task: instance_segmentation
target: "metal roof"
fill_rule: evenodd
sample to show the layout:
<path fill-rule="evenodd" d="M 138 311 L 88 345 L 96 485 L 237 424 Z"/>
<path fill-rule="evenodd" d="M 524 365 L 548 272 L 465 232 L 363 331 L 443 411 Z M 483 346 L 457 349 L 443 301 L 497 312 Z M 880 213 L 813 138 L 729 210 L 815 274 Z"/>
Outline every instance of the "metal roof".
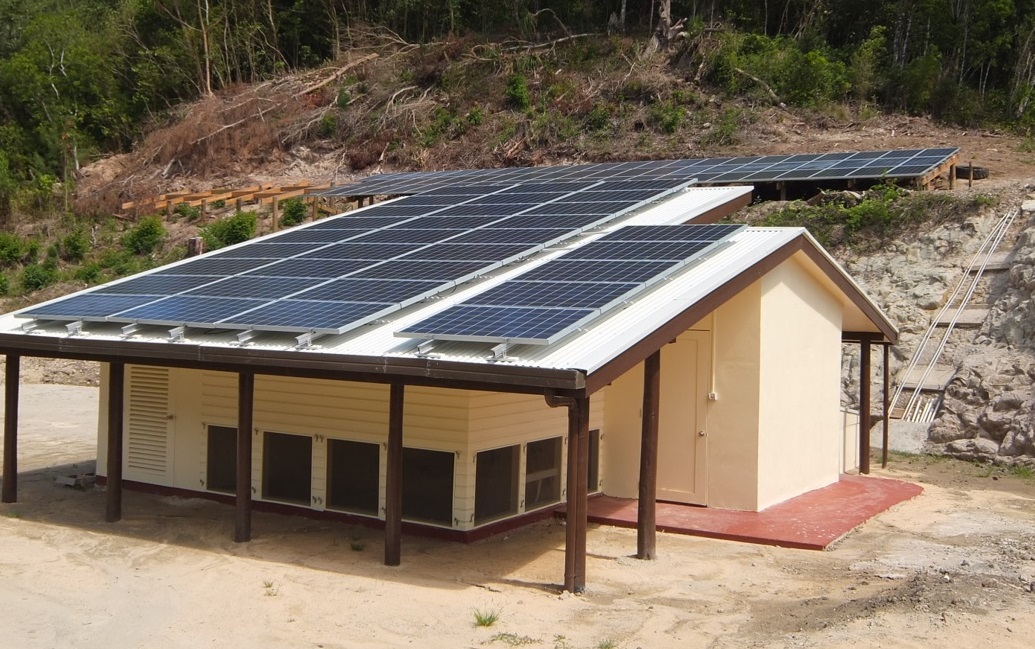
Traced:
<path fill-rule="evenodd" d="M 689 188 L 659 205 L 647 207 L 632 216 L 461 285 L 452 292 L 403 309 L 385 319 L 345 333 L 311 338 L 276 332 L 260 332 L 242 344 L 234 331 L 189 329 L 173 332 L 160 326 L 143 326 L 126 336 L 117 323 L 85 323 L 81 330 L 63 323 L 41 323 L 33 329 L 31 320 L 10 314 L 0 317 L 0 353 L 93 359 L 274 373 L 306 375 L 321 373 L 360 380 L 397 380 L 474 387 L 537 391 L 553 387 L 562 390 L 585 390 L 587 376 L 599 373 L 653 333 L 675 324 L 685 329 L 719 305 L 712 303 L 725 288 L 760 278 L 759 270 L 797 255 L 836 293 L 844 306 L 846 322 L 855 326 L 854 331 L 874 332 L 893 342 L 898 333 L 881 311 L 803 228 L 745 228 L 732 238 L 732 243 L 580 330 L 548 346 L 516 346 L 494 354 L 486 343 L 436 342 L 429 347 L 395 335 L 400 330 L 515 275 L 625 225 L 686 223 L 750 194 L 750 187 Z M 708 309 L 696 315 L 695 308 Z"/>

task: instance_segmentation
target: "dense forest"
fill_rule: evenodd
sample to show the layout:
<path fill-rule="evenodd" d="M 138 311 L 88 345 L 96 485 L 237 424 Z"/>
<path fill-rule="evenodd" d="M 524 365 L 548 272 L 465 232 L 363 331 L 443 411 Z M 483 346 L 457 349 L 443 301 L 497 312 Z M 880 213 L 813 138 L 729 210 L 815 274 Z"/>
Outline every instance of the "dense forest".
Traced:
<path fill-rule="evenodd" d="M 357 48 L 366 34 L 379 33 L 409 44 L 460 38 L 465 42 L 526 43 L 624 38 L 643 43 L 641 56 L 654 56 L 661 65 L 684 66 L 687 80 L 733 95 L 756 94 L 806 108 L 836 102 L 866 104 L 885 110 L 924 114 L 953 123 L 995 125 L 1028 132 L 1035 122 L 1035 0 L 607 0 L 501 0 L 494 2 L 467 0 L 0 0 L 0 219 L 10 213 L 12 196 L 53 196 L 55 183 L 69 184 L 79 166 L 107 152 L 125 150 L 173 106 L 237 84 L 258 82 L 325 63 Z"/>

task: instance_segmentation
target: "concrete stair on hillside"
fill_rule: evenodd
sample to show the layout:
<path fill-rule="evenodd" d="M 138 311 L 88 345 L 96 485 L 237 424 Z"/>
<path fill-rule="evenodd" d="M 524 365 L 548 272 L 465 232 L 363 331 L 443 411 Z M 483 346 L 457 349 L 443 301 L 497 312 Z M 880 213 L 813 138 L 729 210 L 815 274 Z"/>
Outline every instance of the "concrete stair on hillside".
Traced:
<path fill-rule="evenodd" d="M 985 271 L 1005 271 L 1010 269 L 1013 265 L 1014 251 L 1005 251 L 1003 252 L 995 252 L 990 255 L 985 266 Z M 971 269 L 971 273 L 975 273 L 981 268 L 979 264 Z"/>
<path fill-rule="evenodd" d="M 958 317 L 956 309 L 950 309 L 939 318 L 936 325 L 940 327 L 948 326 L 956 316 L 956 322 L 955 327 L 960 328 L 975 328 L 980 327 L 988 316 L 989 312 L 989 308 L 967 308 L 960 311 Z"/>
<path fill-rule="evenodd" d="M 903 382 L 906 390 L 914 390 L 918 388 L 922 390 L 943 391 L 952 379 L 956 371 L 953 366 L 945 365 L 937 365 L 931 369 L 926 378 L 921 382 L 927 367 L 914 367 L 905 378 Z"/>

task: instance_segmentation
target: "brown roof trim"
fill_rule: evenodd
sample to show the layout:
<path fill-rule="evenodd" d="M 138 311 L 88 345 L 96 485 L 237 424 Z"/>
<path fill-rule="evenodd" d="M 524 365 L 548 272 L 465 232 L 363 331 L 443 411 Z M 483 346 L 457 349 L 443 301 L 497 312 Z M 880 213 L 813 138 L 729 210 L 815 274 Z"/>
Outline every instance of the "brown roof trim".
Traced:
<path fill-rule="evenodd" d="M 824 255 L 804 233 L 788 242 L 706 296 L 586 377 L 586 392 L 591 395 L 637 365 L 650 355 L 675 339 L 686 330 L 798 252 L 804 252 L 837 287 L 848 296 L 882 332 L 865 335 L 872 336 L 874 343 L 885 337 L 893 344 L 897 339 L 897 331 L 830 259 Z"/>
<path fill-rule="evenodd" d="M 688 224 L 712 224 L 722 219 L 751 204 L 753 195 L 751 191 L 704 212 L 687 221 Z"/>
<path fill-rule="evenodd" d="M 127 342 L 71 337 L 56 338 L 26 334 L 0 334 L 0 353 L 4 354 L 97 361 L 234 372 L 246 370 L 261 374 L 380 383 L 391 383 L 463 389 L 542 394 L 549 390 L 565 394 L 581 393 L 584 386 L 584 374 L 579 370 L 548 369 L 500 364 L 476 366 L 466 363 L 425 358 L 363 357 L 336 354 L 242 348 L 212 347 L 179 343 Z"/>

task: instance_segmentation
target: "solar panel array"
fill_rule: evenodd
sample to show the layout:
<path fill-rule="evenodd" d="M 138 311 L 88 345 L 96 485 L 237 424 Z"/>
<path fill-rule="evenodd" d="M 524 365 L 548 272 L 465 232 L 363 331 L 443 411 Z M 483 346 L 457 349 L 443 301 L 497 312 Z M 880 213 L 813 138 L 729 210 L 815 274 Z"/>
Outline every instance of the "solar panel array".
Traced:
<path fill-rule="evenodd" d="M 431 296 L 453 289 L 456 285 L 590 229 L 678 190 L 687 183 L 668 180 L 630 183 L 586 180 L 572 183 L 483 185 L 475 188 L 447 187 L 268 237 L 23 310 L 19 315 L 48 320 L 101 321 L 223 329 L 249 329 L 309 333 L 342 333 Z"/>
<path fill-rule="evenodd" d="M 567 166 L 510 168 L 431 172 L 409 172 L 375 175 L 356 182 L 332 188 L 322 194 L 329 196 L 365 196 L 415 194 L 459 184 L 474 185 L 483 183 L 592 181 L 683 180 L 697 179 L 699 183 L 731 184 L 788 181 L 814 181 L 844 179 L 904 179 L 922 177 L 941 166 L 958 153 L 958 147 L 902 150 L 783 155 L 587 164 Z"/>
<path fill-rule="evenodd" d="M 397 336 L 427 339 L 524 344 L 551 344 L 717 249 L 746 225 L 662 225 L 657 226 L 627 226 L 546 262 L 516 277 L 398 332 Z"/>

